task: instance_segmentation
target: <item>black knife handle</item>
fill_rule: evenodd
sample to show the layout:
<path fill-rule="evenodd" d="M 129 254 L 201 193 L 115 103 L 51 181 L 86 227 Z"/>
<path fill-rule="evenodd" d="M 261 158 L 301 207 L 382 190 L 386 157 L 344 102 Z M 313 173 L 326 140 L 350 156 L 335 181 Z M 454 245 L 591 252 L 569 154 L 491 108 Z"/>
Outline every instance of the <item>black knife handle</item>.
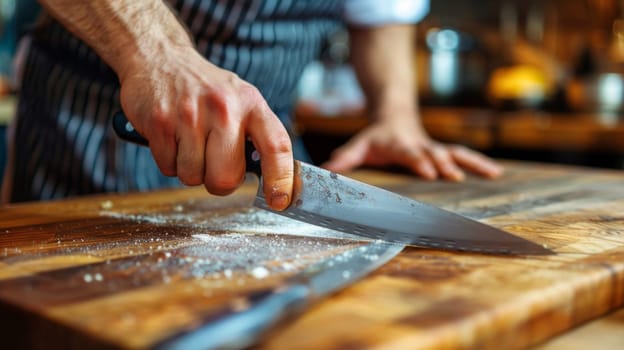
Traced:
<path fill-rule="evenodd" d="M 119 111 L 114 114 L 112 122 L 113 128 L 116 133 L 121 139 L 144 146 L 149 146 L 148 140 L 146 139 L 135 130 L 133 126 L 128 120 L 122 111 Z M 261 172 L 260 156 L 258 152 L 251 141 L 247 140 L 245 144 L 245 151 L 246 171 L 254 173 L 260 178 Z"/>
<path fill-rule="evenodd" d="M 128 120 L 123 112 L 119 111 L 114 114 L 112 122 L 113 128 L 118 136 L 122 139 L 131 142 L 144 146 L 149 146 L 148 140 L 146 139 L 135 130 L 133 126 Z"/>

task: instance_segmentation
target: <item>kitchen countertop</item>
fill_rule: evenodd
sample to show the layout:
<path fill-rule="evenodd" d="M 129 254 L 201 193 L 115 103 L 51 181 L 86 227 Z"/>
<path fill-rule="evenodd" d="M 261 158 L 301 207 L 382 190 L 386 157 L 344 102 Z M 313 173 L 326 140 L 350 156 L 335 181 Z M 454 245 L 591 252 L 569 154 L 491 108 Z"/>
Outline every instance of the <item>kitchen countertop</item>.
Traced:
<path fill-rule="evenodd" d="M 369 171 L 352 173 L 358 179 L 424 201 L 492 225 L 545 246 L 557 253 L 551 256 L 505 256 L 441 251 L 410 247 L 368 277 L 317 304 L 288 323 L 279 325 L 259 346 L 266 349 L 423 348 L 522 348 L 536 344 L 550 350 L 578 332 L 584 337 L 584 327 L 568 332 L 575 327 L 624 306 L 624 176 L 623 172 L 506 161 L 507 171 L 502 180 L 488 181 L 470 177 L 465 183 L 429 182 L 403 175 Z M 285 220 L 248 207 L 255 190 L 250 182 L 230 197 L 212 197 L 199 188 L 160 191 L 140 194 L 86 196 L 64 201 L 20 204 L 4 207 L 0 212 L 0 314 L 0 334 L 5 344 L 47 348 L 53 346 L 65 348 L 146 348 L 182 331 L 191 331 L 226 305 L 234 303 L 248 293 L 274 286 L 311 263 L 361 244 L 337 233 Z M 606 318 L 594 326 L 618 324 Z M 594 347 L 605 339 L 591 337 Z"/>

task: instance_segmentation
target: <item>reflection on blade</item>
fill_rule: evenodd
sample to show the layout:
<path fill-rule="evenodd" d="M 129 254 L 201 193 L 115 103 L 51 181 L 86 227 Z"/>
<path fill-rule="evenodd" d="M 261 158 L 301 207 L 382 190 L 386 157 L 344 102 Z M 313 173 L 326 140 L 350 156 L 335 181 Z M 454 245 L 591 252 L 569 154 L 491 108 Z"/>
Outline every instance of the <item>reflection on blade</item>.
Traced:
<path fill-rule="evenodd" d="M 287 280 L 284 286 L 272 290 L 257 292 L 245 301 L 250 306 L 242 310 L 227 309 L 215 319 L 210 320 L 204 325 L 194 330 L 177 335 L 154 346 L 159 350 L 212 349 L 242 349 L 253 345 L 265 332 L 284 319 L 301 311 L 312 302 L 356 281 L 391 259 L 403 249 L 404 245 L 376 242 L 364 246 L 354 248 L 310 266 Z"/>
<path fill-rule="evenodd" d="M 291 206 L 284 211 L 275 213 L 309 223 L 363 237 L 418 246 L 485 253 L 522 254 L 552 254 L 552 251 L 532 242 L 485 224 L 461 216 L 328 171 L 302 162 L 296 161 L 297 172 L 292 202 Z M 267 206 L 260 186 L 254 205 L 267 210 L 272 210 Z"/>
<path fill-rule="evenodd" d="M 314 297 L 319 297 L 333 292 L 360 279 L 375 269 L 388 261 L 401 252 L 405 246 L 401 244 L 391 243 L 376 241 L 376 242 L 346 251 L 341 254 L 320 262 L 309 267 L 288 281 L 293 284 L 297 283 L 307 285 Z"/>

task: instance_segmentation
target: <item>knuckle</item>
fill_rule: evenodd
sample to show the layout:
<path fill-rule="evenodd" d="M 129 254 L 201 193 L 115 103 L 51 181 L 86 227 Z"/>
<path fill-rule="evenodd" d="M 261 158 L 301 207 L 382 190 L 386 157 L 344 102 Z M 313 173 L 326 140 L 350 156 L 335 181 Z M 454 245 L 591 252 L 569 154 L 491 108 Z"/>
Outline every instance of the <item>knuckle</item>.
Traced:
<path fill-rule="evenodd" d="M 150 123 L 149 127 L 157 127 L 155 128 L 162 127 L 166 127 L 169 122 L 169 115 L 168 111 L 164 108 L 160 106 L 155 106 L 151 112 L 150 119 Z"/>
<path fill-rule="evenodd" d="M 266 113 L 271 110 L 266 101 L 261 93 L 258 88 L 251 84 L 246 82 L 244 82 L 239 88 L 238 92 L 240 97 L 247 107 L 248 111 L 255 111 L 260 112 L 259 114 L 263 116 L 272 115 L 272 113 Z"/>
<path fill-rule="evenodd" d="M 175 132 L 174 121 L 171 116 L 167 109 L 161 107 L 157 107 L 151 112 L 151 116 L 143 123 L 143 129 L 139 131 L 149 139 L 150 136 L 158 135 L 162 138 L 167 139 L 173 136 Z"/>
<path fill-rule="evenodd" d="M 256 87 L 251 84 L 245 82 L 239 88 L 241 96 L 246 100 L 251 102 L 252 104 L 256 104 L 260 102 L 264 102 L 264 98 L 262 96 L 260 92 Z"/>
<path fill-rule="evenodd" d="M 464 152 L 468 151 L 468 148 L 462 145 L 454 144 L 453 145 L 449 145 L 449 149 L 450 151 L 455 153 L 460 152 Z"/>
<path fill-rule="evenodd" d="M 404 148 L 397 152 L 400 155 L 402 155 L 415 160 L 420 161 L 427 158 L 427 154 L 426 153 L 423 149 L 419 148 Z"/>
<path fill-rule="evenodd" d="M 185 98 L 180 101 L 178 107 L 178 115 L 182 122 L 188 125 L 193 127 L 197 125 L 199 120 L 196 105 L 194 100 L 190 98 Z"/>
<path fill-rule="evenodd" d="M 233 99 L 233 95 L 225 90 L 220 90 L 218 91 L 212 91 L 207 94 L 208 107 L 210 115 L 219 126 L 227 126 L 235 114 L 235 103 L 231 100 Z"/>
<path fill-rule="evenodd" d="M 436 156 L 437 157 L 443 159 L 449 159 L 450 157 L 450 152 L 447 148 L 441 147 L 439 147 L 434 149 L 434 153 Z"/>
<path fill-rule="evenodd" d="M 226 76 L 226 80 L 229 84 L 234 85 L 238 84 L 242 79 L 236 73 L 231 71 L 227 71 Z"/>
<path fill-rule="evenodd" d="M 202 184 L 202 176 L 195 172 L 180 172 L 179 171 L 178 176 L 181 182 L 185 185 L 190 186 L 194 186 Z"/>
<path fill-rule="evenodd" d="M 231 193 L 236 190 L 239 186 L 242 178 L 230 175 L 225 176 L 221 175 L 217 176 L 205 179 L 204 184 L 205 188 L 209 193 L 217 195 L 226 195 Z"/>
<path fill-rule="evenodd" d="M 287 134 L 281 134 L 272 138 L 267 144 L 268 149 L 266 151 L 271 154 L 287 154 L 292 152 L 292 146 L 290 138 Z"/>

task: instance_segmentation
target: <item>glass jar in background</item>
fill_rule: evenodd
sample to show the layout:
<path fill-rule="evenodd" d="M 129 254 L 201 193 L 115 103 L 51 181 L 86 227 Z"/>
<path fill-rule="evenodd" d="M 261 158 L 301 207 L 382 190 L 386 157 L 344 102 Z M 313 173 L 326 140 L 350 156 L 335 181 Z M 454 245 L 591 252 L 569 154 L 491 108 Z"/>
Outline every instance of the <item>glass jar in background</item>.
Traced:
<path fill-rule="evenodd" d="M 349 40 L 347 31 L 341 30 L 330 36 L 319 59 L 311 63 L 305 70 L 298 85 L 297 96 L 298 103 L 304 104 L 309 108 L 314 110 L 316 115 L 329 117 L 350 115 L 362 110 L 365 103 L 365 99 L 352 66 L 348 63 L 349 57 Z"/>

